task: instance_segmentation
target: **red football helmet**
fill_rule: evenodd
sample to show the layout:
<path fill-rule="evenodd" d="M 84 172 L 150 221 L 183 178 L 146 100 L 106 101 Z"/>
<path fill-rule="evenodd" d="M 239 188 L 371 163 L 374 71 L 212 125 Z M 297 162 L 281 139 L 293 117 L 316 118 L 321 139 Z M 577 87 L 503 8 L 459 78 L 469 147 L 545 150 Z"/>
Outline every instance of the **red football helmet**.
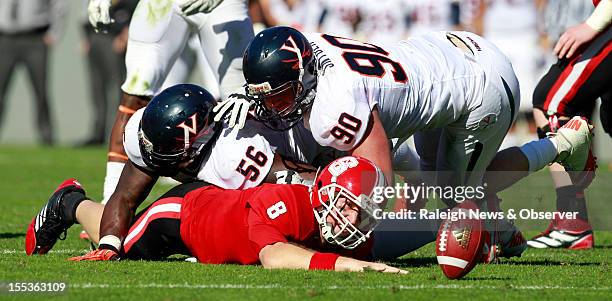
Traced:
<path fill-rule="evenodd" d="M 310 192 L 310 197 L 316 219 L 319 224 L 322 236 L 327 242 L 341 246 L 347 249 L 353 249 L 366 240 L 379 222 L 374 216 L 375 210 L 380 209 L 379 204 L 384 204 L 382 190 L 385 185 L 385 177 L 381 170 L 372 162 L 363 158 L 347 156 L 335 160 L 325 167 L 317 176 Z M 350 210 L 358 213 L 351 223 L 349 214 Z"/>

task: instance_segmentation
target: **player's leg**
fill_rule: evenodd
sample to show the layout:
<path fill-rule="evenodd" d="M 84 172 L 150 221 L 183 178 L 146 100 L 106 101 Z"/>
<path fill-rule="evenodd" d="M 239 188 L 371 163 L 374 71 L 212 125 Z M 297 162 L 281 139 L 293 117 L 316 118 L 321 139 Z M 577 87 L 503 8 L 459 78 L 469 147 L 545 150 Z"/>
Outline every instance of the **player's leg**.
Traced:
<path fill-rule="evenodd" d="M 610 91 L 601 96 L 600 116 L 601 124 L 602 122 L 602 127 L 606 133 L 612 137 L 612 114 L 611 109 L 612 111 L 612 91 Z"/>
<path fill-rule="evenodd" d="M 612 50 L 612 29 L 609 29 L 600 36 L 579 54 L 570 60 L 564 59 L 554 64 L 540 82 L 534 92 L 534 110 L 540 115 L 538 123 L 538 133 L 541 137 L 546 131 L 553 131 L 573 116 L 582 116 L 590 118 L 596 99 L 607 92 L 612 84 L 612 58 L 610 54 Z M 560 165 L 554 165 L 550 168 L 557 195 L 557 211 L 564 212 L 579 212 L 577 220 L 553 220 L 546 231 L 529 241 L 529 245 L 538 248 L 552 247 L 583 248 L 590 248 L 593 244 L 593 238 L 591 226 L 589 226 L 584 190 L 593 178 L 593 170 L 577 181 L 575 176 L 571 177 Z M 542 112 L 550 118 L 542 118 Z"/>
<path fill-rule="evenodd" d="M 7 37 L 0 35 L 0 51 L 3 55 L 3 58 L 0 62 L 0 127 L 2 126 L 3 118 L 6 111 L 5 109 L 7 92 L 9 84 L 18 61 L 19 49 L 16 49 L 14 44 Z"/>
<path fill-rule="evenodd" d="M 138 4 L 130 24 L 128 41 L 125 62 L 126 62 L 127 76 L 121 88 L 123 92 L 119 107 L 110 137 L 107 169 L 104 187 L 104 202 L 109 199 L 116 186 L 127 157 L 123 148 L 122 137 L 125 126 L 131 115 L 140 108 L 144 107 L 161 86 L 169 70 L 183 49 L 190 31 L 189 25 L 184 17 L 180 14 L 178 6 L 172 1 L 162 1 L 142 0 Z"/>
<path fill-rule="evenodd" d="M 371 252 L 372 260 L 391 260 L 396 259 L 406 254 L 416 250 L 429 243 L 435 241 L 438 230 L 442 221 L 433 219 L 407 218 L 405 219 L 383 219 L 373 232 L 373 242 Z"/>
<path fill-rule="evenodd" d="M 194 15 L 189 19 L 207 18 L 204 22 L 198 29 L 204 55 L 215 74 L 220 85 L 221 98 L 225 98 L 232 93 L 242 93 L 244 90 L 243 86 L 245 82 L 242 70 L 242 56 L 246 48 L 253 37 L 253 29 L 251 21 L 247 14 L 247 8 L 246 1 L 240 0 L 226 0 L 208 15 Z"/>
<path fill-rule="evenodd" d="M 50 111 L 50 106 L 48 96 L 48 63 L 48 47 L 40 36 L 28 37 L 29 40 L 23 42 L 26 49 L 23 49 L 24 53 L 23 59 L 30 78 L 36 101 L 37 112 L 36 117 L 40 137 L 43 144 L 48 145 L 53 144 L 54 138 L 53 124 Z"/>
<path fill-rule="evenodd" d="M 194 183 L 183 184 L 175 187 L 159 198 L 148 207 L 135 216 L 134 221 L 123 243 L 123 250 L 126 258 L 133 259 L 142 259 L 155 260 L 162 259 L 174 254 L 191 255 L 180 236 L 180 216 L 184 194 L 207 185 L 206 183 L 200 182 L 192 182 Z"/>

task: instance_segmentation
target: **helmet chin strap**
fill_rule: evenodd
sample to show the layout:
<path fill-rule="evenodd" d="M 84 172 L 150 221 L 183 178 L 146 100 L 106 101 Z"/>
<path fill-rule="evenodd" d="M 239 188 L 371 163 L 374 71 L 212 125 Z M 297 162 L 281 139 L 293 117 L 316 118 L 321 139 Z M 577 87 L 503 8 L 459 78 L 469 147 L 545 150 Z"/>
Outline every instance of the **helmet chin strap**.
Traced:
<path fill-rule="evenodd" d="M 325 223 L 321 224 L 321 234 L 324 239 L 329 243 L 334 243 L 334 239 L 331 237 L 333 236 L 332 232 L 332 228 L 328 223 Z"/>

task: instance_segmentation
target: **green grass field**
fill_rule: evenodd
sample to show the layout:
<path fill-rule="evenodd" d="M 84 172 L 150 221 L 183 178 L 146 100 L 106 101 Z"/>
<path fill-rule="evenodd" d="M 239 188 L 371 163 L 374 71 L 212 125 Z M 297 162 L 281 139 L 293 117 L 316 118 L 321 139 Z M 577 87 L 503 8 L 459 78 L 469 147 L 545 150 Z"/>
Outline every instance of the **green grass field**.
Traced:
<path fill-rule="evenodd" d="M 610 210 L 612 173 L 602 170 L 588 192 L 591 218 L 597 228 L 595 249 L 583 251 L 547 250 L 528 250 L 521 258 L 503 261 L 497 264 L 477 266 L 465 279 L 453 281 L 445 279 L 435 260 L 433 244 L 429 245 L 392 263 L 410 271 L 408 275 L 388 275 L 372 273 L 348 273 L 265 270 L 258 266 L 204 265 L 185 262 L 179 258 L 160 262 L 129 261 L 121 262 L 68 262 L 66 258 L 86 253 L 89 244 L 78 238 L 79 226 L 73 227 L 65 241 L 59 241 L 52 252 L 45 256 L 27 257 L 24 252 L 24 235 L 28 224 L 58 184 L 65 178 L 77 177 L 87 190 L 90 198 L 101 198 L 105 164 L 105 149 L 53 149 L 0 146 L 0 217 L 0 282 L 27 281 L 64 282 L 68 284 L 68 291 L 57 294 L 23 294 L 7 293 L 5 286 L 0 294 L 2 300 L 26 300 L 46 298 L 84 300 L 117 300 L 121 299 L 162 300 L 194 299 L 215 300 L 219 299 L 260 300 L 274 299 L 353 300 L 427 299 L 494 300 L 591 299 L 612 300 L 612 274 L 610 269 L 612 241 Z M 554 205 L 554 192 L 546 171 L 540 172 L 503 193 L 503 206 L 519 208 L 528 202 L 533 207 L 551 210 Z M 158 196 L 170 187 L 157 186 L 151 196 Z M 546 222 L 541 221 L 529 226 L 530 230 L 543 229 Z M 527 236 L 534 235 L 536 231 L 527 231 Z"/>

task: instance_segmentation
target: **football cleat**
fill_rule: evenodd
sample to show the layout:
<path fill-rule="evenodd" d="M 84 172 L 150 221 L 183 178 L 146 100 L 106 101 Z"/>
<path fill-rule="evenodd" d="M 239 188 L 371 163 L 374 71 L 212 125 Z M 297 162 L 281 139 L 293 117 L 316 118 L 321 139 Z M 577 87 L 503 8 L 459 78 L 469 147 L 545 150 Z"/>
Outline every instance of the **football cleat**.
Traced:
<path fill-rule="evenodd" d="M 482 263 L 490 263 L 495 261 L 501 257 L 507 258 L 516 257 L 520 257 L 527 247 L 526 240 L 519 229 L 510 220 L 503 218 L 505 219 L 490 219 L 485 221 L 486 232 L 482 255 Z M 481 204 L 490 212 L 501 211 L 499 204 L 501 201 L 498 197 L 487 199 L 485 203 Z"/>
<path fill-rule="evenodd" d="M 81 192 L 84 196 L 85 192 L 79 182 L 75 179 L 69 179 L 61 183 L 50 198 L 47 203 L 33 219 L 27 230 L 25 241 L 25 250 L 27 255 L 38 254 L 42 255 L 47 253 L 51 249 L 58 239 L 64 240 L 66 236 L 66 230 L 74 223 L 71 221 L 67 221 L 65 214 L 65 205 L 63 199 L 65 195 L 71 192 Z"/>
<path fill-rule="evenodd" d="M 498 221 L 494 221 L 496 229 L 492 231 L 488 231 L 483 250 L 482 263 L 490 263 L 495 261 L 499 258 L 504 257 L 502 258 L 520 257 L 527 247 L 527 242 L 519 229 L 513 224 L 507 220 Z"/>
<path fill-rule="evenodd" d="M 545 248 L 562 248 L 574 250 L 585 249 L 589 249 L 593 248 L 594 242 L 594 236 L 592 228 L 588 222 L 581 219 L 556 219 L 551 222 L 546 230 L 542 233 L 536 236 L 527 242 L 527 245 L 532 248 L 544 249 Z"/>
<path fill-rule="evenodd" d="M 591 133 L 592 126 L 583 118 L 576 116 L 571 119 L 554 133 L 549 133 L 549 137 L 556 142 L 558 154 L 554 161 L 559 163 L 565 167 L 567 171 L 584 171 L 591 166 L 588 164 L 594 164 L 593 162 L 589 162 L 589 154 L 591 145 L 592 131 Z"/>

